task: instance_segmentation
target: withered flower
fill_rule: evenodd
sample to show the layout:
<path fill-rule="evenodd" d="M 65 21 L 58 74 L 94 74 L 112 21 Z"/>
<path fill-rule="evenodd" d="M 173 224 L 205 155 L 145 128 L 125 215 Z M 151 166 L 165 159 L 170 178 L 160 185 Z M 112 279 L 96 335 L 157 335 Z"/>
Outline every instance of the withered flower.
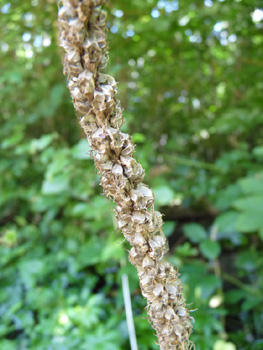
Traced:
<path fill-rule="evenodd" d="M 101 9 L 106 0 L 62 0 L 58 14 L 60 31 L 60 44 L 66 52 L 63 63 L 64 71 L 69 81 L 68 85 L 77 114 L 81 115 L 80 124 L 86 134 L 93 152 L 94 161 L 101 178 L 101 183 L 105 196 L 113 199 L 116 203 L 115 211 L 118 224 L 126 238 L 133 247 L 130 251 L 129 260 L 137 267 L 142 294 L 147 300 L 147 310 L 150 322 L 156 331 L 161 350 L 189 350 L 192 346 L 189 337 L 192 330 L 191 318 L 185 306 L 185 301 L 181 294 L 183 289 L 177 270 L 165 260 L 164 255 L 168 247 L 162 228 L 162 215 L 154 209 L 154 193 L 143 183 L 144 171 L 140 164 L 133 157 L 134 145 L 130 136 L 119 130 L 124 121 L 120 104 L 117 98 L 117 85 L 113 77 L 102 72 L 108 62 L 108 54 L 106 36 L 106 13 Z"/>

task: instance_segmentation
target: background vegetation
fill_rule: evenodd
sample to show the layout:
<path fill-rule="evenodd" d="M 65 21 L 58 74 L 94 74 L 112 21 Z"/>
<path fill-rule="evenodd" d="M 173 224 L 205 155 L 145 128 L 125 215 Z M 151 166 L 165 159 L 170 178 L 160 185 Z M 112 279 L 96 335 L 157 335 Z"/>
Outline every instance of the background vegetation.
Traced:
<path fill-rule="evenodd" d="M 137 156 L 146 170 L 146 182 L 155 190 L 158 208 L 165 214 L 165 232 L 171 248 L 169 259 L 179 267 L 185 286 L 185 294 L 195 317 L 194 340 L 197 350 L 263 350 L 263 167 L 263 107 L 262 100 L 263 78 L 263 17 L 262 2 L 255 0 L 179 0 L 112 0 L 109 8 L 110 72 L 119 82 L 119 94 L 127 121 L 124 129 L 132 134 L 137 145 Z M 1 0 L 0 91 L 1 118 L 0 139 L 0 212 L 1 230 L 0 266 L 0 350 L 114 350 L 129 349 L 121 286 L 121 276 L 125 271 L 129 275 L 139 350 L 157 349 L 143 310 L 145 303 L 140 295 L 135 269 L 127 262 L 126 244 L 116 226 L 110 204 L 101 195 L 99 180 L 89 156 L 89 147 L 78 125 L 62 72 L 61 52 L 58 47 L 57 8 L 54 0 Z"/>

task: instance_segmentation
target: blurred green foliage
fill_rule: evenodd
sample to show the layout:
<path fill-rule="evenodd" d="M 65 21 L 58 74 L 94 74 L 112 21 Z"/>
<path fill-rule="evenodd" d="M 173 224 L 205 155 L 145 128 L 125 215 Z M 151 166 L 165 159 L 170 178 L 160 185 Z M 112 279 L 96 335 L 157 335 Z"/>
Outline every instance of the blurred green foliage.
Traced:
<path fill-rule="evenodd" d="M 119 82 L 119 94 L 127 121 L 123 129 L 133 134 L 137 146 L 137 156 L 146 170 L 146 182 L 156 191 L 158 208 L 165 214 L 165 232 L 170 244 L 169 260 L 179 267 L 185 287 L 185 295 L 195 318 L 193 339 L 197 350 L 263 350 L 263 167 L 263 106 L 262 102 L 263 70 L 262 2 L 255 0 L 208 0 L 202 1 L 182 0 L 112 0 L 109 8 L 110 72 Z M 1 109 L 0 148 L 0 213 L 1 229 L 0 267 L 0 349 L 7 350 L 121 350 L 129 347 L 121 288 L 121 275 L 127 272 L 129 276 L 139 350 L 157 349 L 143 309 L 145 305 L 140 293 L 135 269 L 127 261 L 126 244 L 116 227 L 111 204 L 101 196 L 98 177 L 89 156 L 89 147 L 78 125 L 62 72 L 61 52 L 58 47 L 57 8 L 54 0 L 1 0 L 0 63 L 0 101 Z"/>

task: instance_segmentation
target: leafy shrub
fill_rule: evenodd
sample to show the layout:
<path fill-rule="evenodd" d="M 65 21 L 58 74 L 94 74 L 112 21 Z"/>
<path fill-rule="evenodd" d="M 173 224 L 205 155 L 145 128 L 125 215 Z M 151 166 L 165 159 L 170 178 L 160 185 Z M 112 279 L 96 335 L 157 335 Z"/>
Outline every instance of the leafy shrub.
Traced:
<path fill-rule="evenodd" d="M 185 286 L 186 297 L 194 310 L 195 328 L 193 336 L 197 350 L 258 350 L 263 348 L 263 309 L 262 249 L 263 231 L 262 210 L 263 206 L 262 143 L 262 38 L 260 34 L 262 11 L 257 1 L 206 1 L 200 4 L 189 1 L 116 1 L 111 2 L 109 33 L 111 56 L 109 71 L 119 80 L 120 96 L 127 121 L 124 127 L 133 134 L 137 145 L 137 156 L 146 169 L 146 180 L 157 194 L 157 204 L 166 217 L 165 231 L 171 248 L 169 259 L 180 269 Z M 141 297 L 135 270 L 127 261 L 126 245 L 116 228 L 111 206 L 100 194 L 99 181 L 89 156 L 89 147 L 77 125 L 73 109 L 62 73 L 60 52 L 57 45 L 56 8 L 54 1 L 21 1 L 1 2 L 1 68 L 0 87 L 1 91 L 0 168 L 1 273 L 0 286 L 0 348 L 5 350 L 24 349 L 44 350 L 49 349 L 63 350 L 74 349 L 118 350 L 129 347 L 121 289 L 121 275 L 128 272 L 132 298 L 136 331 L 141 350 L 157 349 L 143 310 L 145 304 Z"/>

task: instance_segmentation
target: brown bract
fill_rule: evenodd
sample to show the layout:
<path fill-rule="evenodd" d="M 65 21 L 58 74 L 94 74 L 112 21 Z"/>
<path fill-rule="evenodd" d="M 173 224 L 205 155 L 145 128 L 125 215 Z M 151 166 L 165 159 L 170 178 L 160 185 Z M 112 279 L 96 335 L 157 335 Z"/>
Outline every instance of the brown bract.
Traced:
<path fill-rule="evenodd" d="M 191 318 L 185 306 L 185 301 L 182 295 L 183 288 L 177 270 L 163 258 L 168 248 L 162 228 L 163 221 L 160 213 L 154 210 L 154 193 L 142 182 L 144 175 L 144 171 L 140 164 L 133 158 L 134 145 L 130 136 L 121 132 L 120 128 L 124 122 L 119 102 L 117 98 L 117 87 L 114 78 L 102 72 L 108 62 L 108 56 L 106 36 L 106 14 L 100 7 L 106 2 L 102 0 L 62 0 L 58 15 L 60 31 L 60 44 L 66 52 L 64 59 L 64 72 L 69 80 L 68 84 L 76 111 L 80 116 L 80 124 L 84 130 L 94 153 L 94 160 L 101 177 L 101 183 L 105 196 L 113 199 L 116 204 L 116 215 L 119 227 L 132 247 L 129 254 L 130 262 L 137 267 L 142 294 L 147 300 L 147 310 L 150 322 L 157 333 L 159 346 L 163 350 L 188 350 L 192 345 L 189 341 L 189 337 L 192 330 Z"/>

